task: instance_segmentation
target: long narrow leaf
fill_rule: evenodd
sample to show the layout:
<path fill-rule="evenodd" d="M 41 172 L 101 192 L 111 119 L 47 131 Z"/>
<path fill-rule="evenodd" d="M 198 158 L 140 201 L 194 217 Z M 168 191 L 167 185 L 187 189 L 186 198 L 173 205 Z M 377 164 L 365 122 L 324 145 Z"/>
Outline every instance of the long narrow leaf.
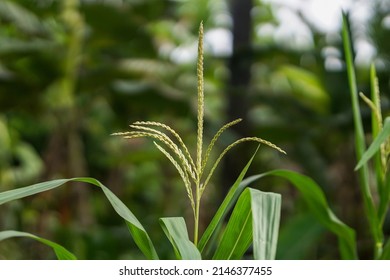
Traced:
<path fill-rule="evenodd" d="M 345 58 L 347 67 L 348 80 L 350 89 L 351 101 L 352 105 L 353 115 L 355 130 L 355 146 L 356 152 L 358 159 L 360 159 L 365 149 L 365 143 L 364 132 L 361 117 L 356 79 L 352 51 L 352 44 L 350 38 L 350 33 L 347 15 L 343 13 L 343 27 L 342 31 L 344 47 Z"/>
<path fill-rule="evenodd" d="M 238 198 L 243 189 L 250 183 L 242 179 L 245 177 L 246 173 L 250 166 L 259 148 L 259 146 L 253 155 L 246 165 L 229 191 L 210 223 L 203 234 L 198 244 L 199 251 L 203 252 L 210 239 L 214 233 L 214 232 L 223 219 L 233 206 L 235 202 Z"/>
<path fill-rule="evenodd" d="M 170 241 L 173 246 L 178 259 L 189 260 L 201 260 L 201 255 L 196 246 L 190 241 L 185 221 L 182 217 L 171 217 L 169 218 L 161 218 L 160 223 L 162 227 L 164 232 Z"/>
<path fill-rule="evenodd" d="M 261 260 L 266 260 L 274 259 L 276 254 L 277 243 L 280 219 L 281 201 L 281 197 L 279 194 L 263 192 L 255 189 L 247 188 L 242 193 L 239 198 L 227 225 L 213 258 L 221 260 L 226 259 L 241 259 L 244 254 L 253 242 L 254 259 Z"/>
<path fill-rule="evenodd" d="M 356 170 L 358 170 L 370 160 L 380 148 L 382 144 L 389 140 L 390 134 L 390 117 L 386 117 L 384 124 L 382 129 L 369 147 L 366 151 L 362 156 L 355 169 Z"/>
<path fill-rule="evenodd" d="M 275 259 L 276 253 L 279 229 L 280 222 L 281 202 L 281 195 L 279 194 L 268 192 L 261 192 L 261 191 L 249 188 L 251 199 L 251 205 L 253 221 L 253 243 L 254 259 L 259 260 L 271 260 Z"/>
<path fill-rule="evenodd" d="M 33 195 L 39 193 L 53 189 L 58 187 L 70 181 L 67 179 L 59 179 L 54 181 L 44 182 L 25 187 L 7 191 L 5 192 L 0 193 L 0 205 L 15 200 Z"/>
<path fill-rule="evenodd" d="M 138 220 L 125 204 L 113 193 L 96 179 L 84 177 L 84 178 L 62 179 L 44 182 L 21 188 L 0 193 L 0 205 L 15 200 L 53 189 L 61 186 L 69 182 L 85 182 L 100 187 L 115 210 L 126 222 L 136 244 L 147 258 L 152 259 L 158 259 L 158 257 L 152 242 L 146 231 Z"/>
<path fill-rule="evenodd" d="M 343 18 L 342 33 L 347 69 L 348 78 L 350 90 L 354 124 L 355 132 L 355 147 L 357 160 L 360 161 L 366 149 L 365 138 L 360 111 L 356 80 L 352 52 L 352 44 L 350 38 L 347 14 L 343 13 Z M 359 179 L 359 183 L 362 194 L 364 205 L 365 214 L 369 224 L 370 230 L 376 244 L 381 243 L 383 238 L 383 234 L 380 230 L 380 224 L 375 207 L 369 183 L 369 174 L 368 165 L 363 165 L 358 171 Z"/>
<path fill-rule="evenodd" d="M 241 259 L 244 254 L 247 250 L 252 242 L 253 235 L 252 230 L 252 221 L 251 198 L 249 189 L 246 189 L 240 196 L 235 206 L 222 237 L 213 257 L 214 260 L 232 260 Z"/>
<path fill-rule="evenodd" d="M 70 252 L 62 246 L 54 242 L 37 236 L 29 233 L 17 231 L 10 230 L 8 231 L 1 231 L 0 234 L 0 241 L 11 238 L 18 237 L 24 237 L 31 238 L 44 244 L 52 248 L 54 251 L 56 255 L 59 260 L 77 260 L 77 258 Z"/>

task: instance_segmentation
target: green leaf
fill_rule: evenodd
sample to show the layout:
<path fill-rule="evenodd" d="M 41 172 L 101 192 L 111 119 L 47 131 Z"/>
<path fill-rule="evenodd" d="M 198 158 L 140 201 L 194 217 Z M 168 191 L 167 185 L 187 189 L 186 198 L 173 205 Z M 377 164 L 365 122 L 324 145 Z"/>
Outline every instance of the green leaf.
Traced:
<path fill-rule="evenodd" d="M 207 243 L 212 243 L 214 242 L 209 242 L 217 227 L 219 226 L 228 212 L 233 206 L 235 202 L 238 198 L 243 189 L 251 182 L 247 180 L 243 180 L 244 176 L 245 178 L 246 173 L 250 166 L 259 148 L 259 146 L 253 155 L 244 168 L 224 199 L 222 203 L 203 234 L 198 244 L 198 248 L 202 253 L 206 246 L 207 245 L 211 247 L 213 245 Z"/>
<path fill-rule="evenodd" d="M 199 251 L 195 245 L 190 241 L 185 221 L 182 217 L 171 217 L 169 218 L 160 218 L 160 223 L 162 227 L 164 232 L 173 246 L 178 259 L 189 260 L 201 260 L 201 255 Z"/>
<path fill-rule="evenodd" d="M 240 196 L 235 207 L 220 241 L 213 258 L 220 260 L 241 259 L 253 241 L 254 259 L 262 260 L 275 258 L 280 220 L 281 198 L 279 194 L 263 192 L 248 187 Z"/>
<path fill-rule="evenodd" d="M 29 186 L 8 191 L 0 193 L 0 205 L 11 201 L 29 196 L 46 191 L 59 187 L 69 182 L 85 182 L 100 187 L 115 210 L 126 222 L 136 244 L 146 257 L 150 259 L 158 259 L 158 257 L 152 242 L 146 231 L 138 220 L 125 204 L 113 193 L 106 187 L 97 180 L 93 178 L 85 178 L 61 179 L 39 183 Z"/>
<path fill-rule="evenodd" d="M 360 168 L 370 160 L 380 148 L 382 144 L 389 140 L 390 134 L 390 117 L 387 117 L 384 122 L 384 125 L 382 129 L 369 147 L 366 151 L 362 156 L 355 169 L 356 170 L 360 169 Z"/>
<path fill-rule="evenodd" d="M 10 231 L 1 231 L 0 234 L 0 241 L 11 238 L 16 237 L 26 237 L 31 238 L 44 244 L 52 248 L 54 251 L 56 255 L 59 260 L 78 260 L 75 256 L 62 246 L 54 242 L 37 236 L 29 233 L 9 230 Z"/>
<path fill-rule="evenodd" d="M 310 71 L 306 70 L 303 68 L 290 65 L 285 65 L 280 68 L 278 73 L 284 76 L 288 81 L 291 88 L 291 91 L 298 101 L 311 109 L 316 111 L 320 113 L 324 113 L 328 112 L 330 101 L 329 95 L 326 91 L 324 86 L 318 77 Z"/>
<path fill-rule="evenodd" d="M 362 122 L 358 96 L 356 78 L 353 60 L 352 49 L 352 45 L 350 37 L 349 23 L 347 14 L 343 13 L 342 35 L 344 47 L 348 78 L 349 83 L 353 116 L 355 132 L 355 150 L 357 159 L 359 162 L 366 150 L 365 136 Z M 383 237 L 383 235 L 379 228 L 381 228 L 379 219 L 377 215 L 373 199 L 369 182 L 369 171 L 367 165 L 363 165 L 358 171 L 359 184 L 364 204 L 364 208 L 366 219 L 368 220 L 370 231 L 375 243 L 380 243 Z"/>
<path fill-rule="evenodd" d="M 276 176 L 281 177 L 289 181 L 295 187 L 299 190 L 309 209 L 316 219 L 329 230 L 336 234 L 338 238 L 340 252 L 343 259 L 357 259 L 356 244 L 355 231 L 337 218 L 330 208 L 323 192 L 319 186 L 310 178 L 304 175 L 288 170 L 275 170 L 250 177 L 249 178 L 252 182 L 266 176 Z"/>
<path fill-rule="evenodd" d="M 281 195 L 279 194 L 268 192 L 263 192 L 250 188 L 253 225 L 253 241 L 254 259 L 259 260 L 271 260 L 275 259 L 279 229 L 280 222 L 281 202 Z"/>
<path fill-rule="evenodd" d="M 251 199 L 250 192 L 247 188 L 240 196 L 235 207 L 213 257 L 214 260 L 225 260 L 240 259 L 247 250 L 251 243 L 253 238 L 252 231 L 252 222 Z"/>
<path fill-rule="evenodd" d="M 284 260 L 301 260 L 310 258 L 317 249 L 321 243 L 320 239 L 325 231 L 325 229 L 314 217 L 310 212 L 307 211 L 303 212 L 288 218 L 279 233 L 277 254 L 275 259 Z"/>

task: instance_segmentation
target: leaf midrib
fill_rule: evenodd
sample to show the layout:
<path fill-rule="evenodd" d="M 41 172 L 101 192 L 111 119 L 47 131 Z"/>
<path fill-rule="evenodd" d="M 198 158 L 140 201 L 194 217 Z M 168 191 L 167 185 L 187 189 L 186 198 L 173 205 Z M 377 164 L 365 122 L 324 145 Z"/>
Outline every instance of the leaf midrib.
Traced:
<path fill-rule="evenodd" d="M 237 240 L 234 245 L 230 253 L 230 254 L 227 259 L 230 260 L 232 255 L 236 248 L 238 243 L 240 240 L 245 228 L 247 223 L 248 223 L 248 220 L 251 214 L 251 209 L 248 213 L 244 223 L 242 229 L 239 234 Z"/>

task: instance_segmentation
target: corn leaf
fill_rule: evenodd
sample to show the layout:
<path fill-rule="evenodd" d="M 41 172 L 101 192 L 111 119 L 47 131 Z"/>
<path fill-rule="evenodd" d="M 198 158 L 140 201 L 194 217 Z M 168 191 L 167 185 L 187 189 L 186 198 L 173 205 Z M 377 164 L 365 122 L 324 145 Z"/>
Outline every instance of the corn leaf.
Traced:
<path fill-rule="evenodd" d="M 279 233 L 277 254 L 275 259 L 282 260 L 302 260 L 309 259 L 317 250 L 321 244 L 320 240 L 326 230 L 314 217 L 309 211 L 306 211 L 290 217 L 285 222 Z"/>
<path fill-rule="evenodd" d="M 253 243 L 254 259 L 259 260 L 271 260 L 275 259 L 276 253 L 279 229 L 280 222 L 281 202 L 281 195 L 279 194 L 268 192 L 262 192 L 255 189 L 249 188 L 251 199 L 251 205 L 253 224 Z"/>
<path fill-rule="evenodd" d="M 240 196 L 234 209 L 224 232 L 217 248 L 213 257 L 214 260 L 233 260 L 240 259 L 250 246 L 253 237 L 252 232 L 252 222 L 251 199 L 249 189 L 246 189 Z"/>
<path fill-rule="evenodd" d="M 362 156 L 355 169 L 356 170 L 360 169 L 360 168 L 370 160 L 380 148 L 382 144 L 389 140 L 390 134 L 390 117 L 386 117 L 384 124 L 382 129 L 369 147 Z"/>
<path fill-rule="evenodd" d="M 182 217 L 171 217 L 169 218 L 160 218 L 160 223 L 162 227 L 164 232 L 173 246 L 176 255 L 178 259 L 189 260 L 201 260 L 201 255 L 196 246 L 190 241 L 185 221 Z"/>
<path fill-rule="evenodd" d="M 24 237 L 31 238 L 44 244 L 52 248 L 54 251 L 56 255 L 59 260 L 77 260 L 77 258 L 70 252 L 62 246 L 54 242 L 37 236 L 29 233 L 17 231 L 10 230 L 8 231 L 1 231 L 0 234 L 0 241 L 11 238 L 18 237 Z"/>
<path fill-rule="evenodd" d="M 220 260 L 241 259 L 244 254 L 253 242 L 254 259 L 274 259 L 276 254 L 277 242 L 279 227 L 281 203 L 281 198 L 280 194 L 262 192 L 258 190 L 247 188 L 240 196 L 235 207 L 220 241 L 213 258 Z"/>
<path fill-rule="evenodd" d="M 11 201 L 29 196 L 46 191 L 59 187 L 69 182 L 85 182 L 100 187 L 113 207 L 116 212 L 124 219 L 135 242 L 139 248 L 148 259 L 158 259 L 158 257 L 152 242 L 146 231 L 138 220 L 125 204 L 113 193 L 106 187 L 97 180 L 93 178 L 85 178 L 61 179 L 39 183 L 37 184 L 0 193 L 0 205 Z"/>
<path fill-rule="evenodd" d="M 356 78 L 353 60 L 352 45 L 350 34 L 348 18 L 347 14 L 343 13 L 342 38 L 343 38 L 344 50 L 349 84 L 355 132 L 355 150 L 357 162 L 361 159 L 366 150 L 365 136 L 362 122 L 358 96 Z M 375 243 L 380 243 L 383 238 L 383 234 L 380 230 L 380 222 L 376 212 L 375 206 L 369 182 L 369 174 L 368 165 L 363 165 L 358 171 L 359 184 L 364 204 L 365 215 L 368 221 L 371 233 Z"/>

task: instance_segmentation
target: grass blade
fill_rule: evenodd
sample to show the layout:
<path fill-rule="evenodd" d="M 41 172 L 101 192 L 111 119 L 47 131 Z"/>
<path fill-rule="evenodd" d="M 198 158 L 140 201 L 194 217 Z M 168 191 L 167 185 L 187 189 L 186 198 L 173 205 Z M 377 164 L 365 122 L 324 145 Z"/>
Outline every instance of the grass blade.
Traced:
<path fill-rule="evenodd" d="M 53 189 L 61 186 L 69 182 L 82 182 L 91 184 L 100 187 L 115 210 L 126 222 L 136 244 L 146 257 L 150 259 L 158 259 L 158 257 L 152 242 L 146 231 L 138 220 L 125 204 L 113 193 L 96 179 L 84 177 L 84 178 L 61 179 L 44 182 L 25 187 L 7 191 L 0 193 L 0 205 L 15 200 Z"/>
<path fill-rule="evenodd" d="M 343 12 L 343 18 L 342 33 L 347 69 L 348 78 L 350 90 L 354 122 L 355 132 L 355 148 L 357 161 L 360 161 L 366 149 L 365 139 L 360 110 L 357 88 L 356 77 L 354 67 L 351 42 L 349 33 L 350 33 L 348 26 L 348 20 L 347 15 Z M 363 199 L 365 213 L 375 245 L 382 243 L 383 235 L 380 228 L 380 224 L 375 207 L 369 183 L 369 174 L 368 165 L 364 164 L 358 171 L 359 183 Z M 377 252 L 374 253 L 377 257 Z"/>
<path fill-rule="evenodd" d="M 384 124 L 382 129 L 369 147 L 366 151 L 362 156 L 355 169 L 356 170 L 357 170 L 363 167 L 380 149 L 382 144 L 389 140 L 390 134 L 390 117 L 386 117 Z"/>
<path fill-rule="evenodd" d="M 356 150 L 357 158 L 360 159 L 365 150 L 365 143 L 364 132 L 361 117 L 359 102 L 355 71 L 354 67 L 351 42 L 349 32 L 347 15 L 343 13 L 343 27 L 342 31 L 344 47 L 345 57 L 347 68 L 348 79 L 350 90 L 351 99 L 353 112 L 353 116 L 355 129 L 355 146 Z"/>
<path fill-rule="evenodd" d="M 225 229 L 219 244 L 213 257 L 214 260 L 234 260 L 241 259 L 244 254 L 247 250 L 252 242 L 253 237 L 252 228 L 252 220 L 251 201 L 251 197 L 249 189 L 246 189 L 240 196 Z"/>
<path fill-rule="evenodd" d="M 70 181 L 67 179 L 60 179 L 58 180 L 57 180 L 35 184 L 30 186 L 16 189 L 3 192 L 0 193 L 0 205 L 15 200 L 29 196 L 46 191 L 56 188 Z"/>
<path fill-rule="evenodd" d="M 261 192 L 261 191 L 249 188 L 251 199 L 251 204 L 253 224 L 253 241 L 254 259 L 259 260 L 271 260 L 275 259 L 276 253 L 279 229 L 280 222 L 281 202 L 281 195 L 279 194 L 268 192 Z"/>
<path fill-rule="evenodd" d="M 160 223 L 162 227 L 164 232 L 173 246 L 175 251 L 175 253 L 178 259 L 189 260 L 201 260 L 201 255 L 195 245 L 190 241 L 185 221 L 182 217 L 172 217 L 168 218 L 161 218 Z"/>
<path fill-rule="evenodd" d="M 262 192 L 258 190 L 247 188 L 242 193 L 239 198 L 223 234 L 219 245 L 214 255 L 213 259 L 222 260 L 241 259 L 253 241 L 254 259 L 261 260 L 267 260 L 274 259 L 276 254 L 277 243 L 280 219 L 281 202 L 281 198 L 280 194 Z"/>
<path fill-rule="evenodd" d="M 52 248 L 57 256 L 58 260 L 77 260 L 77 258 L 70 252 L 62 246 L 54 242 L 37 236 L 29 233 L 17 231 L 10 230 L 8 231 L 1 231 L 0 234 L 0 241 L 11 238 L 18 237 L 24 237 L 31 238 L 44 244 Z"/>

